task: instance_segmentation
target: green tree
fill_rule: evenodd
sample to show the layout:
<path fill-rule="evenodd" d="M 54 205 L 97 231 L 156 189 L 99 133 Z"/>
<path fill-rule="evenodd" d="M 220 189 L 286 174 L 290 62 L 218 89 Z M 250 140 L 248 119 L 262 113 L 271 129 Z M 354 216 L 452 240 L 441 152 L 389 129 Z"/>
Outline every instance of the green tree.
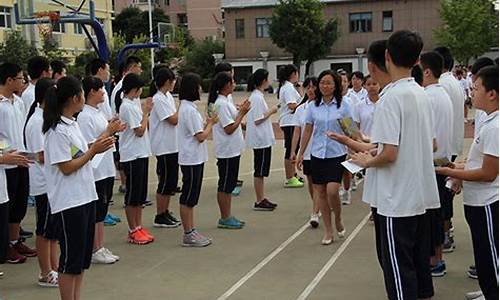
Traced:
<path fill-rule="evenodd" d="M 180 68 L 180 73 L 190 72 L 194 72 L 199 74 L 203 79 L 211 78 L 214 74 L 214 67 L 215 63 L 214 59 L 212 55 L 215 53 L 224 53 L 224 43 L 220 41 L 215 41 L 211 39 L 207 38 L 201 41 L 196 41 L 191 47 L 186 54 L 185 60 L 185 64 Z"/>
<path fill-rule="evenodd" d="M 339 36 L 339 23 L 337 19 L 325 20 L 322 3 L 318 0 L 280 0 L 278 4 L 273 10 L 269 31 L 272 41 L 279 47 L 284 49 L 293 56 L 293 63 L 298 67 L 301 61 L 306 61 L 306 74 L 308 74 L 310 66 L 314 61 L 326 55 Z"/>
<path fill-rule="evenodd" d="M 449 47 L 457 60 L 462 63 L 467 64 L 471 58 L 477 57 L 485 53 L 493 46 L 498 45 L 498 12 L 495 11 L 493 1 L 487 0 L 441 0 L 440 15 L 443 25 L 434 31 L 435 39 L 440 45 Z"/>
<path fill-rule="evenodd" d="M 42 41 L 41 54 L 49 59 L 50 61 L 55 60 L 62 60 L 66 62 L 68 60 L 64 58 L 65 52 L 65 51 L 60 49 L 58 44 L 56 40 L 54 39 L 52 35 L 45 37 L 42 38 Z"/>
<path fill-rule="evenodd" d="M 24 69 L 26 69 L 26 64 L 29 58 L 38 55 L 37 49 L 26 41 L 20 32 L 14 30 L 6 33 L 7 35 L 4 43 L 0 44 L 0 62 L 6 62 L 6 61 L 18 64 Z"/>
<path fill-rule="evenodd" d="M 147 11 L 142 11 L 135 7 L 128 7 L 123 10 L 118 14 L 113 22 L 113 29 L 124 37 L 126 42 L 129 43 L 133 42 L 134 38 L 142 35 L 149 38 L 149 15 Z M 160 9 L 155 9 L 152 11 L 153 29 L 153 35 L 157 35 L 157 24 L 160 22 L 168 23 L 170 20 L 168 16 Z"/>

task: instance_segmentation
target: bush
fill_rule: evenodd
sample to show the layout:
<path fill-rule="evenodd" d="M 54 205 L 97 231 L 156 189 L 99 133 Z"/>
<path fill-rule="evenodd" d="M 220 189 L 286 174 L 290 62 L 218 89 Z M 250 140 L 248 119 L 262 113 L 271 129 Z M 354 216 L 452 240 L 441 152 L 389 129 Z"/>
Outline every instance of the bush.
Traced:
<path fill-rule="evenodd" d="M 20 31 L 11 30 L 6 32 L 6 37 L 4 43 L 0 44 L 0 62 L 8 62 L 15 63 L 19 65 L 25 70 L 27 61 L 32 57 L 38 55 L 38 51 L 35 47 L 31 45 L 25 40 Z"/>
<path fill-rule="evenodd" d="M 196 41 L 189 50 L 186 55 L 186 60 L 185 64 L 181 67 L 180 72 L 182 74 L 188 72 L 194 72 L 198 74 L 203 78 L 212 78 L 214 74 L 215 61 L 212 55 L 215 53 L 224 53 L 224 43 L 220 41 L 214 41 L 211 39 L 207 38 L 201 41 Z"/>

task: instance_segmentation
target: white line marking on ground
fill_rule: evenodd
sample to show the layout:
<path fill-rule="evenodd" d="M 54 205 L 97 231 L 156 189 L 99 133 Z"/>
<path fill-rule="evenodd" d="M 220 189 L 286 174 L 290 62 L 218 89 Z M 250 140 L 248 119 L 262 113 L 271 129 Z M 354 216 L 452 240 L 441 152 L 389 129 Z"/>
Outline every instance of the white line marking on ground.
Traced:
<path fill-rule="evenodd" d="M 348 246 L 361 230 L 369 219 L 371 213 L 364 217 L 364 218 L 357 226 L 354 230 L 342 244 L 333 255 L 325 265 L 316 276 L 298 297 L 297 300 L 304 300 L 307 298 L 333 265 L 346 249 Z"/>
<path fill-rule="evenodd" d="M 247 281 L 267 264 L 283 250 L 295 239 L 301 234 L 310 226 L 309 223 L 306 223 L 297 231 L 278 247 L 270 254 L 251 270 L 220 297 L 216 300 L 224 300 L 228 298 Z"/>

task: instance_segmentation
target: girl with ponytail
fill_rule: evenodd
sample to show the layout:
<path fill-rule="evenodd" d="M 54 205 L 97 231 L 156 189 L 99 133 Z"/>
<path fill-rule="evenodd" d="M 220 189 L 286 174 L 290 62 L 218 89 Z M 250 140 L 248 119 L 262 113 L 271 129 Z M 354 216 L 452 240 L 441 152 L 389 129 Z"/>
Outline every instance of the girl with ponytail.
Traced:
<path fill-rule="evenodd" d="M 298 80 L 298 70 L 296 66 L 290 64 L 283 67 L 279 70 L 278 78 L 280 84 L 278 90 L 278 96 L 280 108 L 280 113 L 279 124 L 284 134 L 285 156 L 284 161 L 286 180 L 284 186 L 286 188 L 298 188 L 303 187 L 304 184 L 296 174 L 295 165 L 291 159 L 292 140 L 295 122 L 293 114 L 297 106 L 301 99 L 300 95 L 294 87 Z"/>
<path fill-rule="evenodd" d="M 258 69 L 249 77 L 247 89 L 251 94 L 249 98 L 251 108 L 247 116 L 247 124 L 246 137 L 247 145 L 253 149 L 254 155 L 254 186 L 256 197 L 256 201 L 254 204 L 254 210 L 267 211 L 271 211 L 275 209 L 277 205 L 268 200 L 264 194 L 264 177 L 269 177 L 272 147 L 275 143 L 275 139 L 272 124 L 270 117 L 278 111 L 278 107 L 274 106 L 269 109 L 264 97 L 264 92 L 269 86 L 269 82 L 268 78 L 269 74 L 265 69 Z"/>
<path fill-rule="evenodd" d="M 95 202 L 98 198 L 95 187 L 92 166 L 90 162 L 98 153 L 102 153 L 112 148 L 114 141 L 113 137 L 100 137 L 89 147 L 80 129 L 73 116 L 82 110 L 84 103 L 82 84 L 77 78 L 70 76 L 59 79 L 55 86 L 50 87 L 46 93 L 43 117 L 43 133 L 45 133 L 44 154 L 45 173 L 47 184 L 47 191 L 51 212 L 63 234 L 58 234 L 61 253 L 58 270 L 59 289 L 62 300 L 79 300 L 80 296 L 84 270 L 90 267 L 92 255 L 96 217 Z"/>
<path fill-rule="evenodd" d="M 218 224 L 218 228 L 239 229 L 243 228 L 244 223 L 231 215 L 231 208 L 232 192 L 237 185 L 240 157 L 245 145 L 242 132 L 241 123 L 244 117 L 248 112 L 250 108 L 250 103 L 247 99 L 240 105 L 238 110 L 233 103 L 228 97 L 234 90 L 234 82 L 230 73 L 226 72 L 220 72 L 215 77 L 210 88 L 208 100 L 209 104 L 214 104 L 219 120 L 213 127 L 214 152 L 218 161 L 217 163 L 219 176 L 217 197 L 221 215 Z"/>
<path fill-rule="evenodd" d="M 35 197 L 36 209 L 36 244 L 38 261 L 40 269 L 40 273 L 38 277 L 38 285 L 46 287 L 58 287 L 58 275 L 57 271 L 58 265 L 57 235 L 56 234 L 57 226 L 55 222 L 54 217 L 51 213 L 47 192 L 46 180 L 44 170 L 44 137 L 42 132 L 43 118 L 43 113 L 45 106 L 45 98 L 47 90 L 55 85 L 55 80 L 48 78 L 42 78 L 36 82 L 34 93 L 35 99 L 31 106 L 27 116 L 27 121 L 24 130 L 24 139 L 27 152 L 35 154 L 35 162 L 29 169 L 30 186 L 29 188 L 30 196 Z"/>

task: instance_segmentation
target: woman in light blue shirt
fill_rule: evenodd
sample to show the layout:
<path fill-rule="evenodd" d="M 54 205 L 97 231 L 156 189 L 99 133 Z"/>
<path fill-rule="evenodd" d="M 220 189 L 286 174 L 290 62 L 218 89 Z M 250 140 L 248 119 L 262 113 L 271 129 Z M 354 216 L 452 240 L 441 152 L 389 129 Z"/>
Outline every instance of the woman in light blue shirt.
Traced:
<path fill-rule="evenodd" d="M 336 228 L 340 238 L 344 237 L 345 231 L 341 218 L 341 207 L 339 195 L 339 189 L 344 169 L 341 164 L 346 158 L 347 150 L 345 146 L 327 137 L 326 132 L 333 131 L 343 135 L 343 132 L 337 120 L 348 117 L 352 117 L 348 103 L 342 102 L 342 90 L 341 77 L 337 74 L 330 70 L 324 70 L 318 78 L 318 89 L 316 90 L 317 96 L 314 105 L 309 106 L 305 120 L 306 124 L 300 150 L 298 162 L 300 168 L 302 165 L 305 146 L 312 137 L 311 148 L 311 162 L 312 178 L 314 189 L 314 194 L 318 201 L 322 214 L 325 227 L 325 233 L 321 244 L 328 245 L 333 242 L 333 231 L 330 208 L 334 211 Z"/>

